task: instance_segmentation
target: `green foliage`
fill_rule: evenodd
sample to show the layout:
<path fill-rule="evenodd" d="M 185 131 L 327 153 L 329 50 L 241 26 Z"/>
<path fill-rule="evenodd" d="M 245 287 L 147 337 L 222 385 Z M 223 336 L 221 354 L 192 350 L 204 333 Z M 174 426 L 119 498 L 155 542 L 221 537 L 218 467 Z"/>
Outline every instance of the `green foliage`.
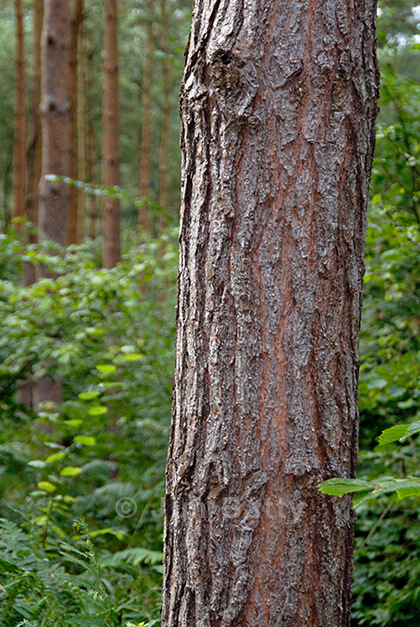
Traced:
<path fill-rule="evenodd" d="M 0 282 L 0 317 L 2 321 L 0 385 L 2 392 L 0 432 L 0 506 L 3 514 L 1 554 L 0 623 L 13 627 L 25 620 L 40 625 L 124 625 L 128 622 L 156 625 L 159 617 L 164 483 L 163 483 L 170 412 L 177 252 L 170 231 L 158 240 L 130 247 L 118 267 L 108 271 L 96 267 L 96 250 L 88 243 L 65 251 L 54 247 L 46 251 L 42 245 L 19 246 L 22 261 L 45 265 L 53 275 L 23 288 L 17 281 L 18 274 L 8 271 Z M 35 387 L 47 373 L 62 379 L 63 403 L 45 402 L 35 411 L 15 401 L 21 385 Z M 86 520 L 79 530 L 74 530 L 74 520 Z M 9 248 L 14 245 L 12 235 L 2 242 Z"/>

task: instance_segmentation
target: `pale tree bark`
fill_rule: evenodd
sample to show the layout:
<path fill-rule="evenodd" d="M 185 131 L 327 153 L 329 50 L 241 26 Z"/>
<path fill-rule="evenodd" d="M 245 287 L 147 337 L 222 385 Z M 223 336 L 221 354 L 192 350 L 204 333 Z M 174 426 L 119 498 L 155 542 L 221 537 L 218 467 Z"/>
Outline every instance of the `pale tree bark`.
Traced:
<path fill-rule="evenodd" d="M 83 0 L 72 0 L 71 5 L 70 76 L 70 176 L 73 180 L 77 179 L 78 173 L 78 162 L 80 155 L 78 148 L 78 124 L 79 102 L 78 78 L 79 70 L 79 48 L 80 30 L 83 19 Z M 79 213 L 78 206 L 78 190 L 74 187 L 70 187 L 70 194 L 69 209 L 67 217 L 67 244 L 75 244 L 79 241 L 78 234 L 78 217 Z"/>
<path fill-rule="evenodd" d="M 167 470 L 163 626 L 230 627 L 332 627 L 349 626 L 354 516 L 350 500 L 322 496 L 315 486 L 325 478 L 353 476 L 357 461 L 358 412 L 357 407 L 358 351 L 367 195 L 374 145 L 378 74 L 375 53 L 376 1 L 258 0 L 196 1 L 181 93 L 183 155 L 179 293 L 173 414 Z"/>
<path fill-rule="evenodd" d="M 41 50 L 41 102 L 42 152 L 42 173 L 40 185 L 39 224 L 39 241 L 53 240 L 62 246 L 66 246 L 66 227 L 70 194 L 69 187 L 64 183 L 46 180 L 45 176 L 51 174 L 62 176 L 69 176 L 70 170 L 70 74 L 69 70 L 70 52 L 70 0 L 45 0 Z M 40 365 L 50 371 L 35 382 L 33 401 L 36 409 L 42 401 L 61 402 L 62 393 L 61 378 L 54 373 L 55 366 L 51 363 Z M 47 274 L 45 267 L 40 267 L 37 273 L 41 277 Z"/>
<path fill-rule="evenodd" d="M 151 106 L 152 72 L 153 66 L 152 62 L 153 44 L 153 24 L 151 18 L 147 26 L 147 34 L 145 52 L 143 80 L 143 97 L 142 99 L 143 111 L 140 144 L 140 166 L 139 173 L 140 197 L 150 197 L 150 171 L 151 149 Z M 148 207 L 146 205 L 139 208 L 139 212 L 138 216 L 140 233 L 146 232 L 149 225 Z M 148 0 L 147 5 L 150 16 L 152 9 L 152 1 Z"/>
<path fill-rule="evenodd" d="M 70 176 L 70 74 L 69 70 L 70 48 L 70 0 L 45 0 L 41 52 L 42 65 L 41 88 L 42 157 L 42 176 L 40 186 L 39 229 L 40 240 L 49 239 L 66 246 L 66 223 L 69 205 L 70 189 L 66 184 L 45 180 L 45 175 L 50 174 Z"/>
<path fill-rule="evenodd" d="M 102 184 L 107 187 L 120 186 L 119 120 L 119 100 L 118 95 L 119 91 L 118 76 L 118 23 L 117 0 L 105 0 L 105 20 L 104 43 L 105 62 L 104 67 L 105 73 L 103 107 L 103 177 Z M 118 198 L 106 195 L 103 200 L 103 265 L 107 268 L 113 268 L 120 259 L 120 203 Z"/>
<path fill-rule="evenodd" d="M 15 0 L 16 28 L 16 101 L 15 118 L 14 141 L 13 195 L 13 219 L 25 216 L 25 202 L 26 152 L 25 146 L 26 136 L 25 93 L 25 68 L 24 45 L 23 12 L 22 0 Z"/>

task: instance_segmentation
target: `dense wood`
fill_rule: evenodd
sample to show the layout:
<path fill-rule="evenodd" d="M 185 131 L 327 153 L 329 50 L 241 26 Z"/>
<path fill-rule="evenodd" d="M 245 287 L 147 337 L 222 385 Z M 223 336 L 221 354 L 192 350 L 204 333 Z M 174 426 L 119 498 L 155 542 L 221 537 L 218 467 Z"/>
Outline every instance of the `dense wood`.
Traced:
<path fill-rule="evenodd" d="M 51 239 L 64 246 L 66 245 L 66 222 L 69 204 L 70 189 L 66 184 L 46 180 L 45 175 L 53 174 L 63 176 L 70 176 L 70 109 L 69 80 L 70 24 L 70 4 L 68 0 L 45 0 L 42 39 L 41 115 L 42 129 L 42 175 L 40 187 L 39 226 L 39 239 Z"/>
<path fill-rule="evenodd" d="M 23 217 L 25 214 L 25 203 L 26 151 L 25 147 L 26 135 L 25 92 L 25 68 L 24 45 L 23 13 L 22 0 L 15 0 L 16 28 L 16 100 L 15 119 L 14 142 L 13 192 L 13 218 Z"/>
<path fill-rule="evenodd" d="M 150 171 L 151 149 L 151 104 L 152 74 L 153 66 L 152 62 L 153 44 L 153 24 L 151 20 L 147 23 L 147 37 L 146 41 L 143 80 L 143 93 L 142 104 L 143 111 L 141 131 L 140 152 L 140 168 L 139 172 L 140 192 L 140 197 L 150 197 Z M 144 205 L 139 208 L 139 227 L 140 233 L 144 233 L 147 229 L 149 225 L 148 206 Z M 149 14 L 152 10 L 152 1 L 147 2 Z"/>
<path fill-rule="evenodd" d="M 102 168 L 103 176 L 102 184 L 107 187 L 120 185 L 119 119 L 119 108 L 118 59 L 118 25 L 117 0 L 105 0 L 105 17 L 104 48 L 105 60 L 104 67 L 105 73 L 103 107 L 103 164 Z M 103 253 L 103 265 L 107 268 L 113 268 L 120 259 L 120 203 L 118 198 L 106 195 L 103 200 L 103 234 L 104 238 Z"/>
<path fill-rule="evenodd" d="M 367 195 L 374 145 L 378 74 L 375 53 L 376 1 L 311 0 L 259 2 L 196 0 L 181 93 L 183 171 L 180 243 L 180 270 L 173 414 L 167 470 L 163 609 L 162 626 L 233 627 L 334 627 L 349 626 L 354 517 L 350 499 L 321 496 L 316 487 L 321 480 L 336 476 L 352 477 L 357 463 L 358 412 L 357 407 L 358 351 Z"/>
<path fill-rule="evenodd" d="M 74 180 L 78 178 L 78 161 L 82 155 L 78 149 L 78 124 L 79 102 L 78 76 L 79 70 L 79 48 L 80 30 L 83 19 L 83 0 L 72 0 L 71 9 L 71 34 L 70 57 L 70 167 L 70 177 Z M 70 194 L 69 209 L 67 219 L 67 244 L 74 244 L 79 241 L 78 234 L 78 219 L 79 215 L 78 202 L 79 197 L 77 188 L 71 187 Z"/>

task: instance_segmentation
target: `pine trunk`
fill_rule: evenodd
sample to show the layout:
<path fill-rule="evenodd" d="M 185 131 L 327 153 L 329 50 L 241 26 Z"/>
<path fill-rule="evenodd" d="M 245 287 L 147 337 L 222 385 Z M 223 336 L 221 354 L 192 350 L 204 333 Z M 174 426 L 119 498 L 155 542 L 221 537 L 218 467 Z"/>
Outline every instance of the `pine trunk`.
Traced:
<path fill-rule="evenodd" d="M 163 229 L 168 225 L 165 216 L 168 209 L 169 200 L 168 195 L 168 157 L 171 107 L 170 96 L 171 92 L 170 85 L 169 58 L 169 29 L 166 0 L 161 0 L 161 11 L 163 24 L 162 29 L 162 50 L 163 54 L 162 61 L 163 99 L 162 121 L 159 159 L 159 204 L 165 211 L 162 218 L 161 225 Z"/>
<path fill-rule="evenodd" d="M 26 136 L 25 95 L 25 68 L 24 45 L 23 13 L 22 0 L 15 0 L 16 28 L 16 101 L 15 120 L 14 143 L 13 197 L 13 219 L 25 216 L 25 185 L 26 159 L 25 140 Z"/>
<path fill-rule="evenodd" d="M 375 53 L 376 0 L 314 2 L 310 0 L 261 2 L 229 1 L 229 11 L 218 1 L 196 0 L 181 94 L 183 161 L 178 316 L 172 428 L 167 468 L 163 626 L 230 627 L 340 627 L 349 625 L 354 519 L 350 498 L 325 497 L 316 488 L 327 477 L 353 477 L 357 462 L 358 411 L 357 407 L 358 351 L 367 196 L 374 144 L 378 75 Z"/>
<path fill-rule="evenodd" d="M 152 75 L 152 60 L 153 44 L 152 23 L 147 24 L 147 35 L 144 68 L 143 99 L 143 114 L 141 131 L 140 152 L 140 171 L 139 175 L 140 181 L 140 197 L 150 197 L 150 171 L 151 149 L 151 97 Z M 147 231 L 149 225 L 148 206 L 139 207 L 139 228 L 141 234 Z M 152 10 L 151 2 L 148 2 L 149 10 Z"/>
<path fill-rule="evenodd" d="M 83 0 L 73 0 L 71 8 L 71 35 L 70 58 L 70 167 L 70 176 L 73 180 L 77 179 L 79 154 L 78 147 L 78 81 L 79 51 L 79 35 L 83 17 Z M 78 243 L 78 190 L 74 187 L 70 187 L 70 196 L 69 209 L 67 219 L 67 242 L 69 245 Z"/>
<path fill-rule="evenodd" d="M 45 180 L 45 175 L 70 176 L 70 80 L 69 63 L 70 41 L 70 4 L 68 0 L 45 0 L 42 39 L 41 117 L 42 129 L 42 175 L 40 187 L 39 228 L 40 240 L 49 239 L 66 246 L 66 225 L 70 194 L 69 187 L 64 183 Z"/>
<path fill-rule="evenodd" d="M 105 0 L 105 28 L 104 39 L 105 61 L 105 75 L 103 113 L 103 185 L 107 187 L 120 186 L 119 124 L 118 71 L 118 25 L 117 0 Z M 120 203 L 118 198 L 110 196 L 105 196 L 103 202 L 103 224 L 104 240 L 103 263 L 104 267 L 112 269 L 120 259 Z"/>

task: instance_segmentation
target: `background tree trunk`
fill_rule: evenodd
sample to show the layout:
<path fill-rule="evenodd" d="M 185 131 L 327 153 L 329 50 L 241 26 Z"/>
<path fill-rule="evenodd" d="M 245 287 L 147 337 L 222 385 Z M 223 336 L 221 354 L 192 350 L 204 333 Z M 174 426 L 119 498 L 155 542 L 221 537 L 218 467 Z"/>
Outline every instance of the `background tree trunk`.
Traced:
<path fill-rule="evenodd" d="M 163 229 L 167 227 L 167 221 L 165 215 L 169 208 L 168 189 L 168 159 L 171 105 L 170 97 L 171 91 L 169 65 L 169 26 L 166 0 L 161 0 L 162 33 L 161 38 L 161 43 L 163 55 L 162 60 L 163 101 L 162 121 L 160 145 L 159 158 L 159 205 L 164 208 L 165 212 L 162 216 L 161 225 Z"/>
<path fill-rule="evenodd" d="M 173 416 L 167 471 L 163 626 L 249 626 L 332 627 L 349 626 L 354 517 L 350 499 L 326 498 L 315 488 L 320 481 L 335 476 L 353 476 L 357 461 L 358 411 L 357 407 L 358 345 L 362 288 L 366 204 L 374 143 L 378 74 L 375 56 L 375 0 L 344 4 L 343 0 L 254 3 L 231 0 L 228 12 L 219 4 L 196 0 L 181 96 L 183 161 L 178 318 Z"/>
<path fill-rule="evenodd" d="M 15 121 L 14 144 L 13 194 L 13 218 L 22 217 L 25 215 L 25 181 L 26 169 L 25 165 L 26 159 L 25 147 L 26 135 L 25 92 L 25 67 L 24 44 L 23 13 L 22 0 L 15 0 L 16 26 L 16 100 Z"/>
<path fill-rule="evenodd" d="M 104 97 L 103 108 L 103 186 L 120 186 L 119 122 L 118 47 L 118 29 L 117 0 L 105 0 L 105 31 L 104 35 L 105 69 Z M 120 259 L 120 203 L 118 198 L 105 196 L 103 200 L 103 228 L 104 240 L 103 263 L 104 267 L 113 268 Z"/>
<path fill-rule="evenodd" d="M 79 59 L 79 39 L 80 29 L 83 19 L 83 0 L 72 0 L 71 13 L 71 35 L 70 58 L 70 176 L 73 180 L 77 179 L 78 173 L 78 161 L 80 157 L 78 146 L 78 117 L 79 109 L 78 105 L 79 99 L 78 79 Z M 77 188 L 71 186 L 70 193 L 69 209 L 67 219 L 67 243 L 70 245 L 78 242 L 78 199 L 79 197 Z"/>
<path fill-rule="evenodd" d="M 153 28 L 153 22 L 151 17 L 147 27 L 147 36 L 145 54 L 143 81 L 143 114 L 141 131 L 140 152 L 140 170 L 139 174 L 140 186 L 140 197 L 150 197 L 150 171 L 151 149 L 151 100 L 152 78 Z M 141 234 L 147 231 L 149 225 L 148 206 L 143 206 L 139 208 L 139 228 Z M 148 9 L 150 15 L 152 10 L 152 3 L 148 0 Z"/>
<path fill-rule="evenodd" d="M 39 230 L 40 239 L 49 239 L 66 246 L 66 222 L 69 206 L 70 188 L 65 184 L 45 180 L 45 174 L 54 174 L 62 176 L 70 176 L 70 83 L 69 62 L 70 40 L 70 4 L 68 0 L 45 0 L 42 39 L 41 115 L 42 129 L 42 175 L 40 187 Z"/>

